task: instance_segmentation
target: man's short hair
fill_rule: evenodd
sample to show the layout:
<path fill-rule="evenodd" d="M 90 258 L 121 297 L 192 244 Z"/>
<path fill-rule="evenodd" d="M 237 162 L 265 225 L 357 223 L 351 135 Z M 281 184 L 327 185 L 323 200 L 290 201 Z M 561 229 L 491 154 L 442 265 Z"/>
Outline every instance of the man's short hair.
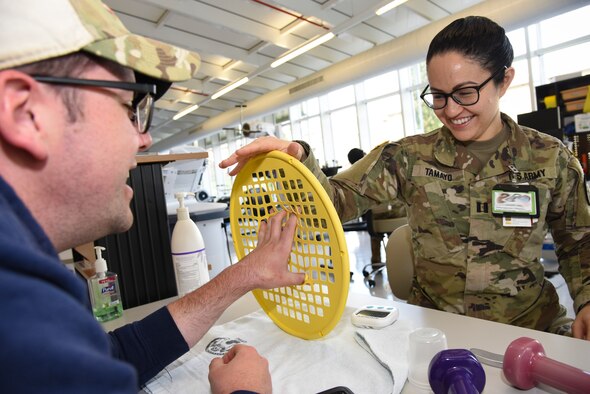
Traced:
<path fill-rule="evenodd" d="M 351 165 L 352 164 L 353 164 L 360 159 L 365 156 L 365 152 L 362 150 L 358 148 L 354 148 L 350 150 L 348 154 L 348 159 Z"/>
<path fill-rule="evenodd" d="M 31 75 L 45 75 L 59 77 L 78 77 L 91 67 L 99 65 L 105 68 L 118 77 L 125 78 L 125 74 L 132 72 L 122 66 L 103 58 L 99 58 L 89 53 L 80 51 L 72 54 L 49 59 L 36 62 L 15 68 L 15 69 Z M 67 111 L 67 120 L 72 123 L 82 118 L 83 114 L 79 91 L 68 86 L 56 85 L 49 85 L 60 97 Z"/>

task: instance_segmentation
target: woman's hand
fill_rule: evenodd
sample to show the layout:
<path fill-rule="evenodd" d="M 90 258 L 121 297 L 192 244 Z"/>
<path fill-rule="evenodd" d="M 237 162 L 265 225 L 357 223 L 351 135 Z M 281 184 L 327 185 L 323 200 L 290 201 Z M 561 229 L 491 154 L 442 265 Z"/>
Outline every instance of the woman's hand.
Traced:
<path fill-rule="evenodd" d="M 298 160 L 301 160 L 304 154 L 304 150 L 302 146 L 295 142 L 278 139 L 274 137 L 268 136 L 259 138 L 258 138 L 249 144 L 237 150 L 227 158 L 223 160 L 219 163 L 219 167 L 223 169 L 230 167 L 233 165 L 237 164 L 229 173 L 230 177 L 236 175 L 246 164 L 249 159 L 260 154 L 276 150 L 284 152 L 294 157 Z"/>
<path fill-rule="evenodd" d="M 572 333 L 573 337 L 586 340 L 590 340 L 590 304 L 588 304 L 579 311 L 573 324 L 572 325 Z"/>

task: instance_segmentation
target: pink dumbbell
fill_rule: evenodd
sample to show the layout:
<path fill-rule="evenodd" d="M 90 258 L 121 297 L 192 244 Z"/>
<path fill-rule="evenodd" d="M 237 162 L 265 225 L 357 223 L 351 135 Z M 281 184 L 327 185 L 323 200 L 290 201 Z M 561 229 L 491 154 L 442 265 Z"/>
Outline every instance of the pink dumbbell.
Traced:
<path fill-rule="evenodd" d="M 522 337 L 513 341 L 508 347 L 504 355 L 503 362 L 503 372 L 508 381 L 514 386 L 520 389 L 531 389 L 538 383 L 542 383 L 554 388 L 573 394 L 586 394 L 590 393 L 590 373 L 549 358 L 545 356 L 544 349 L 539 341 L 526 337 Z"/>

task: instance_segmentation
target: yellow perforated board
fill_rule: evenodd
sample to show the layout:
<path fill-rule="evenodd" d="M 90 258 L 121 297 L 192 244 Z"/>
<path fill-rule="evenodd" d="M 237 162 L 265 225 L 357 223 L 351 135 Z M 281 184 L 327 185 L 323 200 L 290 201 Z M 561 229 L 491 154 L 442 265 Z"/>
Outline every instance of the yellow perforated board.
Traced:
<path fill-rule="evenodd" d="M 298 216 L 298 223 L 289 262 L 289 269 L 293 272 L 306 272 L 306 282 L 302 285 L 265 290 L 254 290 L 254 295 L 262 308 L 279 327 L 291 335 L 306 339 L 316 339 L 327 335 L 336 325 L 342 316 L 347 300 L 350 278 L 348 254 L 341 223 L 329 197 L 319 182 L 305 166 L 293 157 L 282 152 L 274 151 L 250 159 L 235 178 L 230 199 L 230 219 L 233 241 L 238 258 L 242 258 L 255 248 L 257 241 L 257 233 L 260 221 L 270 217 L 269 210 L 285 210 Z"/>

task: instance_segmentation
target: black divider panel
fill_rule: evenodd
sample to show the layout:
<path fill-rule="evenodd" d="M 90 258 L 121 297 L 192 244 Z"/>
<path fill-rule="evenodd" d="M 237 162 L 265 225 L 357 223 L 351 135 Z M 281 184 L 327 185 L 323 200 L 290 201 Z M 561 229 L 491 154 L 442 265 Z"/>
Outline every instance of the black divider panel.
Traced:
<path fill-rule="evenodd" d="M 109 270 L 118 274 L 121 288 L 122 303 L 125 309 L 167 298 L 177 295 L 175 278 L 171 254 L 170 235 L 161 168 L 162 163 L 141 164 L 130 172 L 130 177 L 128 182 L 134 190 L 134 197 L 131 203 L 131 207 L 134 217 L 134 223 L 130 230 L 124 233 L 113 235 L 97 240 L 94 244 L 106 247 L 103 257 L 107 260 Z"/>

